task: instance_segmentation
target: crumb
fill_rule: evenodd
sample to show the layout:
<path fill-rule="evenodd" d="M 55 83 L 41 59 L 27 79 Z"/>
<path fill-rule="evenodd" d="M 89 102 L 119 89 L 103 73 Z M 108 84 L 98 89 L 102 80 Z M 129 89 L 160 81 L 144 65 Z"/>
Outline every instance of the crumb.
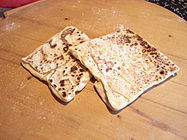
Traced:
<path fill-rule="evenodd" d="M 26 78 L 28 79 L 26 80 L 30 80 L 32 77 L 32 76 L 30 76 Z"/>
<path fill-rule="evenodd" d="M 65 17 L 64 20 L 69 20 L 69 18 Z"/>
<path fill-rule="evenodd" d="M 116 117 L 120 119 L 122 117 L 120 115 L 116 115 L 118 116 Z"/>

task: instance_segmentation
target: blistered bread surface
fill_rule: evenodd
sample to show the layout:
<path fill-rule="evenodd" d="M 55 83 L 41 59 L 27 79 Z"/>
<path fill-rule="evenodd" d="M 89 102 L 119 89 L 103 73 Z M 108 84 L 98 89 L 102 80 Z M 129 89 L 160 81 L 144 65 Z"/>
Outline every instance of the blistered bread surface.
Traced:
<path fill-rule="evenodd" d="M 176 65 L 162 53 L 159 51 L 152 45 L 130 29 L 124 29 L 89 41 L 79 45 L 74 48 L 70 49 L 74 56 L 78 58 L 89 70 L 93 74 L 97 81 L 102 83 L 103 91 L 106 93 L 98 93 L 106 96 L 105 102 L 108 101 L 107 105 L 110 104 L 112 110 L 119 110 L 126 106 L 133 101 L 139 96 L 146 90 L 154 85 L 158 84 L 172 75 L 174 75 L 179 69 L 177 65 Z"/>
<path fill-rule="evenodd" d="M 32 74 L 41 79 L 47 82 L 53 93 L 62 100 L 66 102 L 72 100 L 75 95 L 76 92 L 82 90 L 86 85 L 90 78 L 90 76 L 88 72 L 85 67 L 80 64 L 79 60 L 78 60 L 70 54 L 69 49 L 70 48 L 75 46 L 88 40 L 90 40 L 89 39 L 86 34 L 81 31 L 78 29 L 72 26 L 68 26 L 54 36 L 45 43 L 32 52 L 31 54 L 22 59 L 22 63 L 25 68 L 29 70 Z"/>

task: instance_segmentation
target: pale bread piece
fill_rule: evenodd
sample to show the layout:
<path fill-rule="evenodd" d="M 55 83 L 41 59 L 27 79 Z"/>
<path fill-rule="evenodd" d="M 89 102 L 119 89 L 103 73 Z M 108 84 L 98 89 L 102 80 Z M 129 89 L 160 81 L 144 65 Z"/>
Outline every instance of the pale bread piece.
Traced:
<path fill-rule="evenodd" d="M 170 60 L 162 53 L 155 48 L 148 42 L 138 35 L 129 29 L 122 29 L 122 30 L 88 41 L 75 47 L 70 49 L 70 51 L 75 57 L 79 59 L 84 66 L 88 68 L 97 81 L 95 84 L 96 89 L 105 103 L 106 103 L 111 110 L 118 111 L 125 107 L 139 97 L 144 91 L 153 86 L 160 83 L 176 73 L 180 68 Z"/>
<path fill-rule="evenodd" d="M 74 95 L 75 97 L 75 92 L 82 90 L 86 85 L 88 82 L 90 78 L 90 76 L 88 72 L 84 67 L 80 65 L 80 62 L 69 54 L 69 47 L 74 47 L 74 46 L 84 42 L 85 41 L 89 40 L 89 39 L 86 34 L 81 31 L 78 29 L 72 26 L 67 26 L 67 27 L 63 29 L 60 33 L 58 33 L 26 57 L 22 59 L 22 65 L 27 69 L 34 75 L 42 80 L 47 81 L 48 84 L 52 92 L 59 98 L 64 102 L 68 102 L 73 99 Z M 82 74 L 81 79 L 82 80 L 76 81 L 77 86 L 73 85 L 72 92 L 68 89 L 63 90 L 63 94 L 62 91 L 58 90 L 61 87 L 58 87 L 60 81 L 63 77 L 63 71 L 73 66 L 76 65 L 78 69 L 82 69 L 82 72 L 79 74 Z M 51 82 L 50 83 L 51 79 L 55 79 L 56 81 Z M 65 77 L 70 79 L 69 75 Z M 78 78 L 77 74 L 74 78 Z M 55 82 L 56 84 L 52 83 Z M 71 82 L 70 85 L 68 86 L 71 86 Z M 68 95 L 65 94 L 68 93 Z"/>

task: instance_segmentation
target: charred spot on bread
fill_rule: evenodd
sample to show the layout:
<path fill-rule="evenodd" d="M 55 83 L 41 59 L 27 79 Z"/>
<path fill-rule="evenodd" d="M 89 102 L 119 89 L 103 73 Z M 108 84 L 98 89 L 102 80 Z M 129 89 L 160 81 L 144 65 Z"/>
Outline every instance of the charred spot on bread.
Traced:
<path fill-rule="evenodd" d="M 66 97 L 66 92 L 62 92 L 62 96 L 65 97 Z"/>
<path fill-rule="evenodd" d="M 76 66 L 72 66 L 70 71 L 73 72 L 74 72 L 78 69 L 77 68 Z"/>
<path fill-rule="evenodd" d="M 63 49 L 64 52 L 67 52 L 69 48 L 69 46 L 65 46 Z"/>
<path fill-rule="evenodd" d="M 124 42 L 126 43 L 130 43 L 131 42 L 130 37 L 129 37 L 126 35 L 124 35 Z"/>
<path fill-rule="evenodd" d="M 62 80 L 59 82 L 61 86 L 64 86 L 65 80 Z"/>
<path fill-rule="evenodd" d="M 126 29 L 127 33 L 134 34 L 134 32 L 129 29 Z"/>
<path fill-rule="evenodd" d="M 86 70 L 81 68 L 79 71 L 81 72 L 85 72 Z"/>
<path fill-rule="evenodd" d="M 80 80 L 80 77 L 77 77 L 77 80 Z"/>
<path fill-rule="evenodd" d="M 86 41 L 80 41 L 80 43 L 84 43 Z"/>

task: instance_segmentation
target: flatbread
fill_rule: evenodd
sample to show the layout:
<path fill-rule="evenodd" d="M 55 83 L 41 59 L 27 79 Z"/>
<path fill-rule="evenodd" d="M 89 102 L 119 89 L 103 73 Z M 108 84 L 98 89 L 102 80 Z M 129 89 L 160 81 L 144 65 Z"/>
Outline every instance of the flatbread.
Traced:
<path fill-rule="evenodd" d="M 65 64 L 67 65 L 63 65 L 58 68 L 53 70 L 47 77 L 47 81 L 53 93 L 62 100 L 65 100 L 65 102 L 68 102 L 72 100 L 75 95 L 77 91 L 81 91 L 86 85 L 90 79 L 90 75 L 86 68 L 76 59 L 72 57 L 72 59 Z"/>
<path fill-rule="evenodd" d="M 165 80 L 169 77 L 174 75 L 178 70 L 179 72 L 179 67 L 176 65 L 162 53 L 159 51 L 152 45 L 130 29 L 121 29 L 121 30 L 86 42 L 75 47 L 70 49 L 70 51 L 75 57 L 79 59 L 84 66 L 88 68 L 97 81 L 95 84 L 96 89 L 103 100 L 108 106 L 111 110 L 118 111 L 125 107 L 139 97 L 144 91 L 153 86 L 160 83 Z"/>
<path fill-rule="evenodd" d="M 64 102 L 68 102 L 73 99 L 74 95 L 75 97 L 75 92 L 82 90 L 90 79 L 90 76 L 88 72 L 85 67 L 81 66 L 80 62 L 69 53 L 69 48 L 75 46 L 88 40 L 90 40 L 89 39 L 86 34 L 81 31 L 78 29 L 72 26 L 68 26 L 59 33 L 55 35 L 45 43 L 35 50 L 29 55 L 22 59 L 22 65 L 34 75 L 40 79 L 46 81 L 47 81 L 48 84 L 52 92 Z M 76 66 L 77 70 L 76 71 L 76 75 L 72 78 L 72 72 L 70 72 L 66 75 L 64 75 L 63 71 L 68 71 L 66 70 L 73 68 L 71 67 Z M 65 76 L 67 80 L 68 79 L 76 79 L 76 78 L 81 79 L 76 81 L 74 80 L 72 84 L 72 81 L 68 82 L 70 83 L 65 82 L 63 86 L 62 82 L 60 85 L 61 80 L 65 77 L 62 76 Z M 77 72 L 78 69 L 79 70 L 81 69 L 80 73 Z"/>

